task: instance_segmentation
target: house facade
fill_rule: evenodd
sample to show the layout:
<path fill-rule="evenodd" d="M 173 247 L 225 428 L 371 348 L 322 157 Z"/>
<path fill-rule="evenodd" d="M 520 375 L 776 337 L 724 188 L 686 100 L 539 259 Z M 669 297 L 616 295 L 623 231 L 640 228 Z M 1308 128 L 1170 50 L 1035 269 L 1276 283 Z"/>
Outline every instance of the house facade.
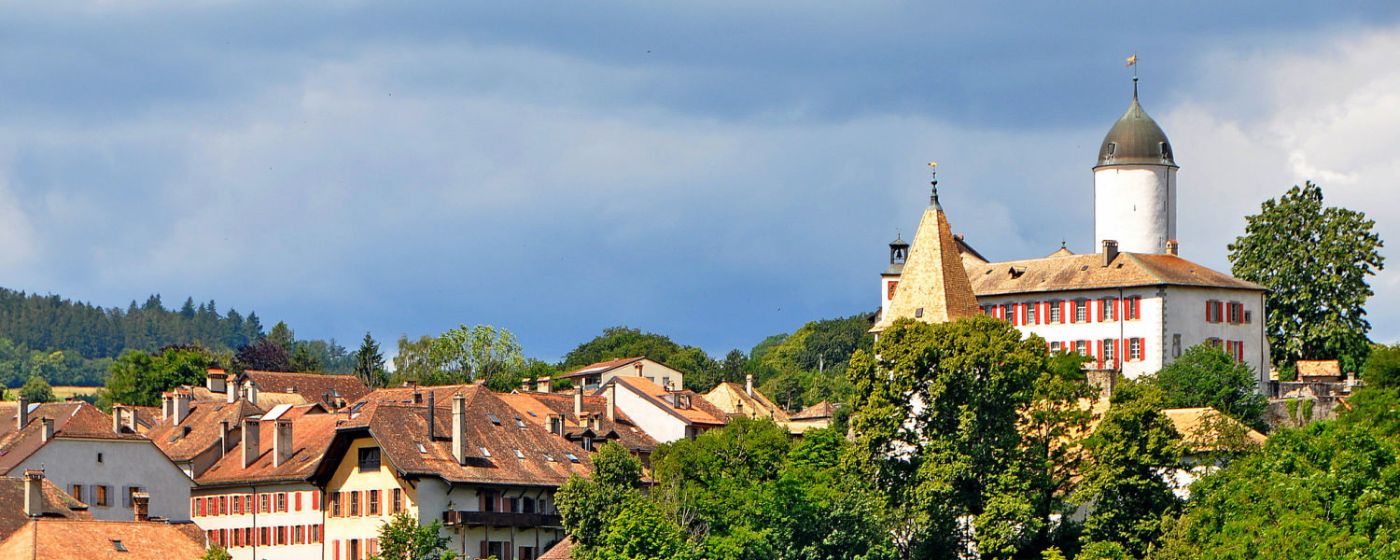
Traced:
<path fill-rule="evenodd" d="M 592 392 L 616 376 L 632 376 L 645 378 L 652 383 L 668 389 L 679 389 L 684 387 L 682 372 L 645 357 L 633 357 L 604 361 L 588 365 L 560 376 L 559 379 L 569 379 L 577 385 L 582 385 L 585 390 Z"/>
<path fill-rule="evenodd" d="M 611 378 L 595 391 L 595 395 L 611 395 L 618 409 L 625 413 L 635 424 L 657 442 L 666 443 L 682 439 L 692 439 L 704 432 L 727 424 L 727 415 L 695 392 L 687 390 L 669 390 L 652 382 L 645 377 L 618 375 Z"/>

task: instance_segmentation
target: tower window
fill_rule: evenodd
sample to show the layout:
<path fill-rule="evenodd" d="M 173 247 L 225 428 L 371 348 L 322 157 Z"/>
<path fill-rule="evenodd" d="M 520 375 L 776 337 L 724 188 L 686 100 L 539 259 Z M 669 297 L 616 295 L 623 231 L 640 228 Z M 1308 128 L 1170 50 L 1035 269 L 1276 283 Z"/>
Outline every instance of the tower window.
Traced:
<path fill-rule="evenodd" d="M 1171 149 L 1169 145 L 1165 142 L 1160 142 L 1159 145 L 1160 152 L 1163 159 L 1172 159 Z"/>
<path fill-rule="evenodd" d="M 1115 155 L 1116 149 L 1116 142 L 1111 142 L 1107 144 L 1107 155 L 1111 156 Z"/>

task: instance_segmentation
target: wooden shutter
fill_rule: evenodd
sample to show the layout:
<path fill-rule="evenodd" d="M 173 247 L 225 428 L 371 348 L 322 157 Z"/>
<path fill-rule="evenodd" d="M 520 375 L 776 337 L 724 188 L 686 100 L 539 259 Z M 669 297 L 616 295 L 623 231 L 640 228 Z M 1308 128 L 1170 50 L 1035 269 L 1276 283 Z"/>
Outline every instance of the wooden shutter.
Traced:
<path fill-rule="evenodd" d="M 1123 353 L 1123 339 L 1119 338 L 1114 340 L 1114 355 L 1115 359 L 1121 370 L 1121 366 L 1125 360 L 1125 357 Z"/>
<path fill-rule="evenodd" d="M 1102 340 L 1096 338 L 1093 342 L 1093 347 L 1092 351 L 1096 362 L 1096 367 L 1102 368 L 1103 364 L 1103 351 Z"/>

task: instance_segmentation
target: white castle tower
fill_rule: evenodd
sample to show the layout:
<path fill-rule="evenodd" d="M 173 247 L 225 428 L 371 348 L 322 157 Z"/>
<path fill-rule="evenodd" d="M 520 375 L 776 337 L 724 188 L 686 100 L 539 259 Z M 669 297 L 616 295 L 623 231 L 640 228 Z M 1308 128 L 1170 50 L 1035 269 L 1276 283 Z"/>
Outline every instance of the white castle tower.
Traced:
<path fill-rule="evenodd" d="M 1164 132 L 1138 103 L 1137 77 L 1133 77 L 1133 99 L 1127 111 L 1114 125 L 1103 140 L 1094 174 L 1095 251 L 1102 250 L 1105 240 L 1115 240 L 1119 251 L 1153 254 L 1168 252 L 1167 241 L 1176 241 L 1176 175 L 1178 167 L 1174 162 L 1172 148 Z"/>

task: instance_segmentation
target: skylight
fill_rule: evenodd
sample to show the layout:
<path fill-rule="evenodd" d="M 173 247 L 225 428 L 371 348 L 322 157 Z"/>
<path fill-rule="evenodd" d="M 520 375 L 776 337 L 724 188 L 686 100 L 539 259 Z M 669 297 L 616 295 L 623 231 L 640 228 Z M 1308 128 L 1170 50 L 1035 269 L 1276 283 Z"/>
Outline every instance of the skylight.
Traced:
<path fill-rule="evenodd" d="M 491 454 L 487 448 L 483 447 L 479 447 L 480 450 L 483 456 L 488 458 L 491 457 Z"/>
<path fill-rule="evenodd" d="M 116 552 L 128 552 L 128 550 L 121 540 L 113 539 L 112 538 L 111 542 Z"/>
<path fill-rule="evenodd" d="M 502 424 L 501 420 L 492 412 L 487 412 L 486 415 L 490 421 L 494 424 L 498 426 Z"/>
<path fill-rule="evenodd" d="M 418 452 L 421 454 L 426 454 L 427 452 L 426 448 L 425 447 L 422 443 L 418 443 L 417 446 Z"/>
<path fill-rule="evenodd" d="M 525 457 L 523 453 L 519 448 L 513 450 L 515 454 L 518 459 L 524 459 Z"/>
<path fill-rule="evenodd" d="M 517 415 L 514 419 L 518 427 L 522 428 L 526 427 L 522 419 L 518 416 Z"/>
<path fill-rule="evenodd" d="M 575 463 L 579 463 L 580 461 L 578 457 L 572 453 L 567 453 L 566 455 L 571 462 Z"/>

